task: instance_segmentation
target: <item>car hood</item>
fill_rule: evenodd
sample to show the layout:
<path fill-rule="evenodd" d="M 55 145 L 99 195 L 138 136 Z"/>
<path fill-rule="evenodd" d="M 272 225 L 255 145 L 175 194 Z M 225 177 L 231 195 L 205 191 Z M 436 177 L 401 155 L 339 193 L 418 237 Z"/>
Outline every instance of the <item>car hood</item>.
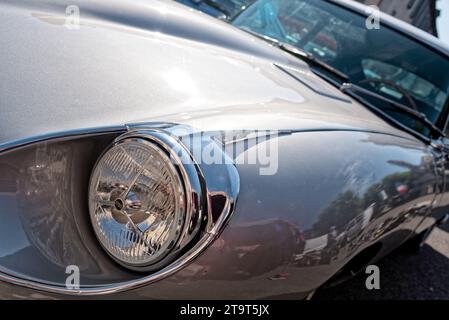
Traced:
<path fill-rule="evenodd" d="M 32 137 L 85 128 L 120 126 L 137 122 L 166 121 L 189 124 L 203 130 L 246 129 L 301 130 L 367 130 L 399 135 L 408 135 L 394 128 L 359 104 L 313 74 L 306 64 L 256 38 L 225 23 L 174 3 L 150 0 L 140 1 L 39 1 L 0 1 L 0 146 Z"/>

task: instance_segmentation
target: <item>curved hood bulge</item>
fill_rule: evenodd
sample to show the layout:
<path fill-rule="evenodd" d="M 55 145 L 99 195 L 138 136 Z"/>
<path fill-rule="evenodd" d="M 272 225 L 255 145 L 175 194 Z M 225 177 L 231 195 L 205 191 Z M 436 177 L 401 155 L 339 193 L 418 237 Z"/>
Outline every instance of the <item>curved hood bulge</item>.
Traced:
<path fill-rule="evenodd" d="M 165 121 L 185 123 L 206 130 L 239 129 L 338 129 L 365 130 L 406 135 L 393 127 L 313 74 L 306 64 L 252 36 L 222 22 L 187 9 L 178 4 L 152 0 L 140 1 L 69 1 L 67 5 L 77 4 L 80 12 L 80 24 L 77 29 L 66 25 L 65 1 L 43 1 L 38 4 L 31 1 L 0 1 L 0 111 L 1 115 L 0 144 L 49 133 L 97 127 L 118 126 L 134 122 Z M 276 67 L 275 63 L 289 67 L 300 76 L 299 81 Z"/>

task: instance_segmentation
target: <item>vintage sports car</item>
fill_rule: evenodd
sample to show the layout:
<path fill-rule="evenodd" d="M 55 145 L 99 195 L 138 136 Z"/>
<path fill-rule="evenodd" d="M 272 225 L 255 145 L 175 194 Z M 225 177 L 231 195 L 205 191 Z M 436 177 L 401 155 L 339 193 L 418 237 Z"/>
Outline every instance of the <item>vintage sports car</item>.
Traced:
<path fill-rule="evenodd" d="M 232 25 L 170 1 L 88 0 L 1 0 L 0 11 L 0 298 L 51 298 L 80 297 L 180 299 L 215 299 L 304 298 L 322 286 L 343 280 L 404 244 L 418 247 L 435 225 L 445 222 L 449 207 L 448 146 L 444 133 L 447 124 L 449 83 L 449 49 L 435 38 L 383 14 L 377 27 L 366 8 L 347 1 L 314 1 L 300 0 L 258 1 L 236 16 Z"/>

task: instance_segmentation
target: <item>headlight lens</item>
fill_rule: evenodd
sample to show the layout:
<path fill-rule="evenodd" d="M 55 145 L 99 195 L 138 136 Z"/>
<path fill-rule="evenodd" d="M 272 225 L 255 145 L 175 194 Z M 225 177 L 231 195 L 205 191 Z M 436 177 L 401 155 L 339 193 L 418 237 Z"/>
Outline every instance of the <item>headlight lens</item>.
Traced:
<path fill-rule="evenodd" d="M 174 248 L 181 234 L 186 219 L 185 192 L 183 182 L 176 167 L 164 150 L 154 143 L 146 140 L 135 138 L 130 138 L 119 142 L 106 151 L 99 160 L 92 174 L 89 192 L 89 210 L 95 233 L 101 244 L 112 257 L 125 266 L 132 267 L 150 266 L 160 261 Z"/>

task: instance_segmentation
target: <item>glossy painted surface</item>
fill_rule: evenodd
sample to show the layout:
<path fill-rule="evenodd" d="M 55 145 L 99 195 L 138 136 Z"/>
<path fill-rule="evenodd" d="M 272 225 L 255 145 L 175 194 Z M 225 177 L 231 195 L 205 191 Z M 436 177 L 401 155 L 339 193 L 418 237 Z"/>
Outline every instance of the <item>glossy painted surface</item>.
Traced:
<path fill-rule="evenodd" d="M 278 173 L 271 176 L 259 176 L 259 165 L 237 165 L 241 181 L 240 197 L 234 217 L 223 233 L 204 254 L 186 268 L 169 278 L 121 295 L 125 297 L 170 298 L 265 298 L 272 296 L 294 295 L 298 297 L 322 284 L 359 252 L 368 246 L 380 241 L 383 245 L 378 257 L 386 253 L 409 237 L 429 210 L 435 197 L 436 178 L 431 154 L 422 144 L 388 135 L 357 132 L 307 132 L 276 137 L 279 153 Z M 26 148 L 3 156 L 2 168 L 4 173 L 5 163 L 15 163 L 17 168 L 26 163 L 35 163 L 36 157 L 41 156 L 39 169 L 34 165 L 28 169 L 36 171 L 31 177 L 22 174 L 16 192 L 2 193 L 2 203 L 11 203 L 9 213 L 19 217 L 2 224 L 2 243 L 9 243 L 9 247 L 3 247 L 2 267 L 44 280 L 62 284 L 66 276 L 65 265 L 74 263 L 82 266 L 82 284 L 88 286 L 97 283 L 110 283 L 139 277 L 125 271 L 109 261 L 103 252 L 99 251 L 86 220 L 88 212 L 71 207 L 60 211 L 77 198 L 80 204 L 86 200 L 75 194 L 83 192 L 82 183 L 73 183 L 67 170 L 82 168 L 76 175 L 86 181 L 91 168 L 78 165 L 80 156 L 67 163 L 80 143 L 88 156 L 87 142 L 75 141 L 56 146 L 47 145 L 45 150 Z M 236 159 L 253 154 L 260 148 L 260 143 L 238 155 Z M 6 298 L 12 292 L 1 292 Z M 65 199 L 53 194 L 68 195 Z M 47 198 L 48 206 L 41 204 Z M 8 230 L 17 236 L 8 236 Z"/>
<path fill-rule="evenodd" d="M 228 228 L 209 250 L 193 264 L 172 278 L 162 281 L 147 289 L 139 290 L 138 294 L 147 297 L 180 298 L 190 297 L 201 298 L 264 298 L 280 296 L 301 297 L 301 293 L 311 291 L 332 275 L 360 250 L 378 241 L 385 244 L 378 256 L 386 253 L 408 237 L 428 210 L 434 198 L 435 175 L 433 171 L 431 154 L 419 144 L 380 134 L 323 132 L 319 133 L 300 133 L 279 138 L 279 170 L 277 175 L 262 177 L 257 174 L 258 166 L 254 165 L 238 166 L 242 187 L 236 212 Z M 247 154 L 256 152 L 257 148 L 246 150 Z"/>
<path fill-rule="evenodd" d="M 328 92 L 338 96 L 342 95 L 339 91 L 313 75 L 304 63 L 225 23 L 195 12 L 190 13 L 180 4 L 155 1 L 113 1 L 79 1 L 81 25 L 78 31 L 65 28 L 65 2 L 58 1 L 39 4 L 35 1 L 23 2 L 0 2 L 0 51 L 1 61 L 0 87 L 2 122 L 0 129 L 0 150 L 2 144 L 48 133 L 94 127 L 118 126 L 132 122 L 161 120 L 187 122 L 199 128 L 218 130 L 238 127 L 238 129 L 357 128 L 395 132 L 392 128 L 357 103 L 346 103 L 317 94 L 273 66 L 273 61 L 297 67 L 306 81 L 318 82 Z"/>
<path fill-rule="evenodd" d="M 100 248 L 89 225 L 86 201 L 89 175 L 98 155 L 120 133 L 53 139 L 81 129 L 105 127 L 123 131 L 128 123 L 140 123 L 141 127 L 160 126 L 160 122 L 181 123 L 202 131 L 242 132 L 243 140 L 228 141 L 228 147 L 242 148 L 234 158 L 240 181 L 240 192 L 234 215 L 222 234 L 192 264 L 160 281 L 112 296 L 126 298 L 233 298 L 302 297 L 324 283 L 361 252 L 374 245 L 377 251 L 369 258 L 377 258 L 387 253 L 425 226 L 435 222 L 439 213 L 431 208 L 446 210 L 444 170 L 445 160 L 439 162 L 438 153 L 429 146 L 392 126 L 311 73 L 305 64 L 224 23 L 197 13 L 190 13 L 180 5 L 149 0 L 145 1 L 77 1 L 81 11 L 81 26 L 78 31 L 64 28 L 66 2 L 0 1 L 0 110 L 1 114 L 0 139 L 0 267 L 5 271 L 27 279 L 63 286 L 66 277 L 65 268 L 68 264 L 80 264 L 83 287 L 142 279 L 146 275 L 128 272 L 111 261 Z M 272 175 L 260 176 L 259 166 L 241 161 L 262 149 L 267 140 L 248 147 L 248 131 L 272 129 L 278 135 L 269 140 L 277 144 L 277 171 Z M 0 280 L 0 298 L 18 297 L 22 298 L 63 297 L 10 284 Z M 213 205 L 219 203 L 223 175 L 205 170 Z M 299 81 L 274 66 L 274 62 L 293 69 L 303 81 Z M 29 142 L 30 146 L 14 149 L 14 145 Z"/>

